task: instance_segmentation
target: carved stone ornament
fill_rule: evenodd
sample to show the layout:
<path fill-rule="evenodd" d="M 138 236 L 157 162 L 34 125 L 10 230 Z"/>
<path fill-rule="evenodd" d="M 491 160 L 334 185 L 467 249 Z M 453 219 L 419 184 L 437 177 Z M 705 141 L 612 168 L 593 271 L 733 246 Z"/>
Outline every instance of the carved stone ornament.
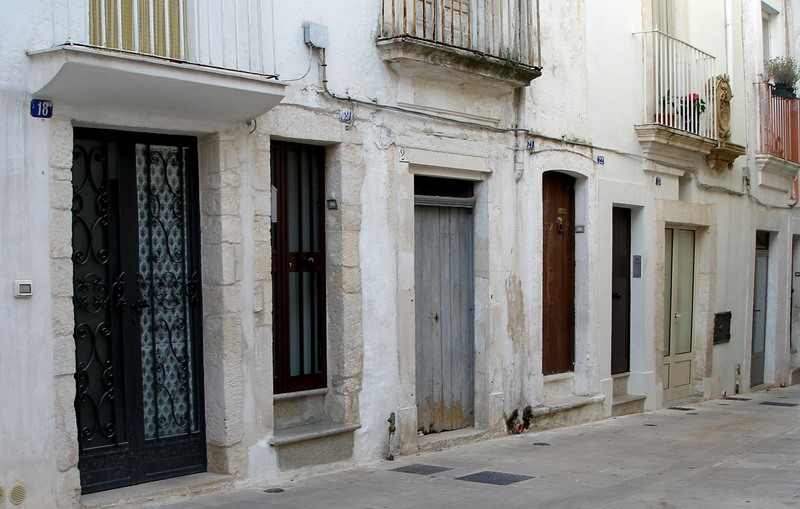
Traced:
<path fill-rule="evenodd" d="M 720 172 L 726 169 L 732 169 L 734 160 L 738 157 L 745 154 L 745 147 L 730 142 L 731 133 L 730 126 L 731 111 L 730 106 L 730 102 L 733 97 L 731 89 L 728 75 L 720 75 L 715 78 L 717 129 L 717 146 L 711 150 L 708 156 L 708 163 L 715 171 Z"/>
<path fill-rule="evenodd" d="M 731 113 L 730 102 L 733 97 L 731 89 L 728 75 L 720 75 L 715 77 L 716 99 L 717 133 L 717 137 L 722 143 L 731 138 L 730 125 Z"/>

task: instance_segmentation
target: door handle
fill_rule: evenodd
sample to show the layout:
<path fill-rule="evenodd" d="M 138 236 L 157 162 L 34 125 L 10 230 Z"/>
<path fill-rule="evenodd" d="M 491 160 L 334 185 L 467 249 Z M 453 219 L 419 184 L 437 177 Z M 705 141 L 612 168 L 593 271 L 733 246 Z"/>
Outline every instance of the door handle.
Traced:
<path fill-rule="evenodd" d="M 612 294 L 612 298 L 616 300 L 617 300 L 621 299 L 622 295 L 620 292 L 615 292 Z"/>
<path fill-rule="evenodd" d="M 132 305 L 132 309 L 133 309 L 138 312 L 140 312 L 145 309 L 150 307 L 149 303 L 142 298 L 140 298 L 136 303 Z"/>

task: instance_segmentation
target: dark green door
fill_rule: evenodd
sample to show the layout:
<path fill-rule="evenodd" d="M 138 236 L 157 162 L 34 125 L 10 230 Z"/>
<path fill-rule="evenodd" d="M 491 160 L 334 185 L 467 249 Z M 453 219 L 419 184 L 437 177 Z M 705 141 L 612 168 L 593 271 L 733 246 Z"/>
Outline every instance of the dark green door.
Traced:
<path fill-rule="evenodd" d="M 72 234 L 77 396 L 75 401 L 80 449 L 79 465 L 83 493 L 204 471 L 206 467 L 201 361 L 201 316 L 196 161 L 196 144 L 194 138 L 76 129 L 73 158 L 73 217 Z"/>

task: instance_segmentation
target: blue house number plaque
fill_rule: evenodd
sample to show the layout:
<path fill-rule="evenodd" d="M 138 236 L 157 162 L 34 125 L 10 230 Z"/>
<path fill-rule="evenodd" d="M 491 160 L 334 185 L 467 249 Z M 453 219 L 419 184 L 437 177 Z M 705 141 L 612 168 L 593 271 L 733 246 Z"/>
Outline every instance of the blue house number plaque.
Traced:
<path fill-rule="evenodd" d="M 53 114 L 53 104 L 51 100 L 32 99 L 31 101 L 30 112 L 33 117 L 38 118 L 51 118 Z"/>

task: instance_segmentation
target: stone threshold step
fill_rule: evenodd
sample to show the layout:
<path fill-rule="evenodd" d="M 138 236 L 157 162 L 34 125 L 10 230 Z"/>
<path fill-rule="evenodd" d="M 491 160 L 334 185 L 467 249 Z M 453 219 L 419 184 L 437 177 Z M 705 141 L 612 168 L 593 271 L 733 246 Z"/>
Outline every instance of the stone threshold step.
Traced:
<path fill-rule="evenodd" d="M 285 445 L 337 435 L 354 431 L 362 427 L 360 424 L 353 424 L 325 421 L 306 425 L 275 430 L 273 437 L 269 439 L 268 443 L 273 446 L 279 447 Z"/>
<path fill-rule="evenodd" d="M 531 408 L 532 416 L 535 417 L 576 409 L 593 404 L 602 403 L 605 399 L 605 394 L 590 396 L 570 396 L 550 401 L 546 401 L 541 405 Z"/>
<path fill-rule="evenodd" d="M 613 399 L 613 406 L 621 405 L 646 399 L 646 395 L 640 395 L 622 394 L 624 395 L 614 396 Z"/>
<path fill-rule="evenodd" d="M 84 495 L 80 499 L 80 508 L 85 509 L 119 509 L 138 508 L 144 505 L 156 503 L 172 503 L 195 497 L 205 496 L 220 492 L 229 491 L 234 488 L 234 480 L 233 476 L 217 474 L 206 472 L 156 481 Z"/>

